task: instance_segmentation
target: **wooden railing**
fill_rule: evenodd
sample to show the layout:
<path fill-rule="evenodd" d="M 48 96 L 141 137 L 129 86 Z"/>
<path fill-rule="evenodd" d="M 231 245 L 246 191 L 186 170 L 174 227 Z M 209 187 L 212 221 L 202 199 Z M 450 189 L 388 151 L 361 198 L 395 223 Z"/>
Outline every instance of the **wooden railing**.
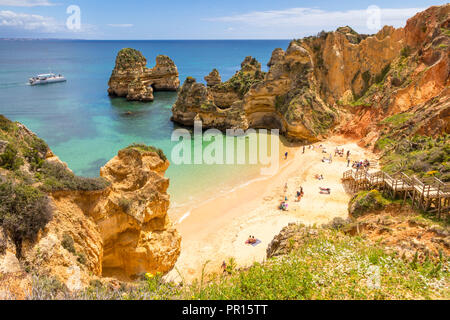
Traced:
<path fill-rule="evenodd" d="M 356 192 L 361 190 L 376 189 L 381 189 L 391 194 L 393 198 L 403 195 L 404 204 L 409 196 L 411 200 L 412 206 L 419 208 L 425 211 L 433 212 L 437 212 L 440 218 L 444 214 L 450 213 L 450 184 L 442 181 L 435 177 L 419 179 L 415 176 L 411 177 L 402 172 L 391 175 L 383 171 L 379 171 L 370 173 L 366 170 L 349 170 L 344 172 L 343 177 L 343 181 L 349 182 L 351 191 Z"/>

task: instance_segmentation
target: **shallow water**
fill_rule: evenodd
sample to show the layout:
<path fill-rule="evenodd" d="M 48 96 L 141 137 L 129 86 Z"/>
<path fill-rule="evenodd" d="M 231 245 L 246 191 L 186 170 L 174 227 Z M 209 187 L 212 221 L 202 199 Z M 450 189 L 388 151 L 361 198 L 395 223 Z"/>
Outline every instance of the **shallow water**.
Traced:
<path fill-rule="evenodd" d="M 240 41 L 12 41 L 0 40 L 0 113 L 15 121 L 21 121 L 46 141 L 54 152 L 77 174 L 87 176 L 98 176 L 100 168 L 122 148 L 134 142 L 150 144 L 163 149 L 171 162 L 171 149 L 177 143 L 169 140 L 175 126 L 170 120 L 171 108 L 176 99 L 176 92 L 157 92 L 153 103 L 130 102 L 120 98 L 109 98 L 107 94 L 107 83 L 112 70 L 117 52 L 123 47 L 132 47 L 142 51 L 148 62 L 149 67 L 153 66 L 156 55 L 165 54 L 171 57 L 177 65 L 182 83 L 189 74 L 201 81 L 214 67 L 220 71 L 223 80 L 230 78 L 239 68 L 245 56 L 252 55 L 262 63 L 264 71 L 273 50 L 278 47 L 287 48 L 288 40 Z M 204 192 L 219 193 L 244 182 L 258 174 L 259 165 L 177 165 L 172 164 L 166 174 L 171 180 L 169 191 L 174 207 L 190 200 L 195 201 L 196 197 Z M 27 78 L 48 71 L 64 74 L 68 82 L 42 86 L 27 86 Z"/>

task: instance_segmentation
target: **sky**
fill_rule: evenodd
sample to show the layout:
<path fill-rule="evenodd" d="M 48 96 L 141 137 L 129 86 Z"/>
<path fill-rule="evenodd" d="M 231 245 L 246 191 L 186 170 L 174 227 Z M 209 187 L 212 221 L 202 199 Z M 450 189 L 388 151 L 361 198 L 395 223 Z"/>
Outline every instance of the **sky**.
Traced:
<path fill-rule="evenodd" d="M 338 1 L 250 0 L 167 0 L 163 1 L 147 0 L 78 0 L 0 0 L 0 38 L 53 38 L 110 40 L 211 39 L 292 39 L 316 34 L 323 30 L 330 31 L 347 24 L 360 33 L 376 33 L 383 25 L 391 25 L 395 27 L 403 27 L 407 19 L 432 5 L 443 5 L 447 1 L 421 1 L 417 0 L 401 1 L 350 1 L 342 0 Z"/>

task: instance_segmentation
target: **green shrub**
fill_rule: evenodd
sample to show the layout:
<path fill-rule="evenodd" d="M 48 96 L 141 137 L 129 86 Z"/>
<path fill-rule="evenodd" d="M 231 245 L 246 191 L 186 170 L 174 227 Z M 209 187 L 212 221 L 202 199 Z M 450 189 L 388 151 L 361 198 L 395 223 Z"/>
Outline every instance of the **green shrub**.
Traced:
<path fill-rule="evenodd" d="M 144 144 L 134 143 L 129 146 L 125 149 L 135 149 L 141 152 L 152 152 L 157 153 L 161 160 L 166 161 L 167 159 L 167 158 L 162 149 L 151 146 L 149 146 Z"/>
<path fill-rule="evenodd" d="M 23 240 L 35 241 L 38 232 L 43 229 L 52 217 L 52 211 L 47 196 L 35 188 L 31 186 L 21 184 L 15 185 L 10 182 L 0 183 L 0 223 L 14 241 L 17 249 L 17 255 L 21 257 L 21 245 Z"/>
<path fill-rule="evenodd" d="M 398 139 L 398 135 L 384 135 L 375 145 L 385 152 L 382 158 L 382 169 L 389 173 L 393 173 L 402 171 L 410 175 L 416 175 L 420 178 L 427 176 L 429 172 L 434 172 L 434 176 L 445 182 L 449 181 L 450 163 L 450 146 L 447 135 L 442 135 L 435 138 L 420 136 Z M 388 144 L 392 148 L 385 148 Z"/>
<path fill-rule="evenodd" d="M 77 176 L 62 164 L 55 162 L 44 162 L 38 176 L 42 180 L 43 184 L 42 189 L 47 192 L 78 190 L 79 191 L 92 191 L 103 190 L 109 186 L 109 182 L 102 178 L 89 178 Z"/>
<path fill-rule="evenodd" d="M 409 46 L 405 46 L 401 51 L 400 55 L 405 58 L 409 57 L 411 53 L 411 48 Z"/>
<path fill-rule="evenodd" d="M 4 152 L 0 155 L 0 167 L 2 167 L 9 170 L 15 171 L 19 169 L 22 164 L 23 166 L 23 160 L 20 156 L 18 151 L 10 142 L 6 147 Z"/>
<path fill-rule="evenodd" d="M 37 138 L 34 138 L 31 143 L 31 147 L 27 149 L 24 153 L 24 156 L 30 165 L 32 170 L 35 171 L 41 167 L 45 159 L 45 156 L 47 152 L 48 148 L 47 144 L 41 139 Z"/>
<path fill-rule="evenodd" d="M 387 118 L 380 122 L 383 124 L 389 124 L 395 127 L 400 126 L 406 123 L 413 115 L 414 114 L 408 113 L 400 113 Z"/>
<path fill-rule="evenodd" d="M 13 126 L 13 122 L 6 118 L 5 116 L 1 115 L 0 116 L 0 130 L 6 131 L 7 132 L 11 130 Z"/>
<path fill-rule="evenodd" d="M 83 253 L 76 253 L 77 259 L 77 261 L 81 264 L 85 265 L 87 261 L 86 255 Z"/>
<path fill-rule="evenodd" d="M 126 213 L 130 210 L 131 206 L 131 200 L 130 200 L 126 198 L 120 198 L 118 202 L 119 207 Z"/>
<path fill-rule="evenodd" d="M 389 204 L 388 200 L 384 198 L 378 190 L 372 190 L 368 192 L 367 191 L 363 191 L 359 193 L 353 197 L 349 204 L 349 212 L 352 217 L 356 218 L 370 212 L 384 209 L 387 204 Z"/>
<path fill-rule="evenodd" d="M 74 245 L 74 241 L 72 237 L 67 233 L 64 233 L 63 238 L 61 242 L 62 247 L 64 248 L 73 254 L 76 254 L 76 250 Z"/>

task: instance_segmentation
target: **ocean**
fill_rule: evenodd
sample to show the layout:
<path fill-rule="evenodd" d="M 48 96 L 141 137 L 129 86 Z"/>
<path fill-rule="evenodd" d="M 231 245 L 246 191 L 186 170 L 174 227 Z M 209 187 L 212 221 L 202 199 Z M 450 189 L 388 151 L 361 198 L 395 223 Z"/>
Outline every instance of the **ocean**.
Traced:
<path fill-rule="evenodd" d="M 171 161 L 171 151 L 176 142 L 171 141 L 172 131 L 178 127 L 170 121 L 172 106 L 176 100 L 176 92 L 155 92 L 155 101 L 149 103 L 129 102 L 122 98 L 110 98 L 107 94 L 108 80 L 114 67 L 116 54 L 120 49 L 128 47 L 140 50 L 147 59 L 149 67 L 153 67 L 158 54 L 167 55 L 173 59 L 179 71 L 182 84 L 187 76 L 191 76 L 204 83 L 203 77 L 214 68 L 218 69 L 224 82 L 240 69 L 240 64 L 246 56 L 254 56 L 261 64 L 265 72 L 273 49 L 280 47 L 286 50 L 289 40 L 167 41 L 111 41 L 47 40 L 0 40 L 0 113 L 13 120 L 24 124 L 47 142 L 54 153 L 78 175 L 94 177 L 99 175 L 99 169 L 121 149 L 135 142 L 153 145 L 162 149 Z M 173 207 L 194 200 L 205 191 L 212 193 L 225 192 L 229 188 L 243 183 L 258 172 L 259 167 L 255 165 L 176 165 L 172 164 L 165 175 L 170 178 L 169 191 Z M 34 75 L 47 72 L 61 73 L 67 78 L 68 82 L 41 86 L 29 86 L 26 81 Z"/>

